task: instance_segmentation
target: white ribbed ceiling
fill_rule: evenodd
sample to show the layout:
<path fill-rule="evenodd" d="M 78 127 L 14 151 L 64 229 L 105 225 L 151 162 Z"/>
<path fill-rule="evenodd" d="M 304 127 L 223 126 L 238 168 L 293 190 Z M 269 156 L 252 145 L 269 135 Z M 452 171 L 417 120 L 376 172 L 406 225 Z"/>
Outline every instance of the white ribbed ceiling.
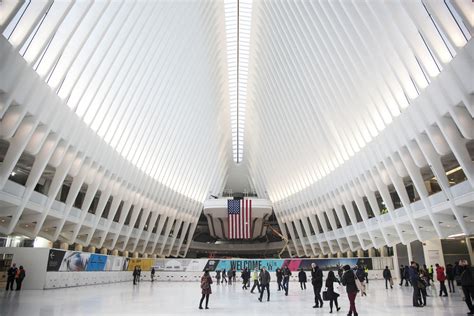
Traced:
<path fill-rule="evenodd" d="M 314 253 L 350 249 L 424 238 L 434 232 L 442 236 L 441 224 L 455 219 L 464 233 L 470 233 L 465 219 L 472 206 L 470 200 L 453 201 L 459 191 L 452 191 L 450 174 L 462 171 L 472 194 L 474 172 L 471 147 L 474 127 L 472 117 L 472 31 L 474 24 L 473 6 L 471 0 L 333 1 L 240 0 L 204 1 L 5 0 L 0 3 L 0 31 L 13 48 L 40 77 L 42 85 L 48 84 L 61 110 L 73 111 L 85 127 L 79 131 L 84 137 L 78 140 L 73 131 L 61 129 L 62 146 L 69 149 L 67 163 L 75 159 L 91 169 L 124 185 L 123 192 L 138 191 L 137 196 L 149 198 L 162 207 L 170 218 L 186 211 L 192 203 L 191 219 L 182 219 L 195 227 L 204 199 L 224 192 L 226 180 L 242 191 L 257 191 L 260 198 L 269 198 L 274 204 L 283 234 L 290 233 L 297 253 Z M 26 112 L 36 113 L 39 102 L 22 96 L 15 82 L 32 82 L 27 73 L 15 74 L 24 64 L 3 68 L 12 75 L 0 85 L 1 109 L 8 112 L 1 130 L 10 142 L 18 117 L 24 121 L 16 124 L 27 131 L 31 124 Z M 45 132 L 38 127 L 30 143 L 28 136 L 23 138 L 24 147 L 15 144 L 0 171 L 7 179 L 27 142 L 34 150 Z M 55 113 L 42 113 L 34 124 L 54 124 Z M 429 196 L 436 193 L 429 185 L 432 176 L 444 196 L 433 202 Z M 423 215 L 413 216 L 412 204 L 421 199 Z M 98 138 L 103 152 L 87 144 Z M 447 156 L 455 169 L 445 171 Z M 48 198 L 51 204 L 57 194 L 54 190 Z M 447 206 L 431 207 L 442 200 Z M 109 156 L 111 168 L 102 163 Z M 44 92 L 36 87 L 31 95 Z M 17 214 L 9 232 L 20 218 Z M 42 159 L 48 162 L 52 156 L 43 155 Z M 406 189 L 414 192 L 410 201 Z M 170 222 L 164 236 L 172 231 Z M 21 113 L 14 112 L 18 101 Z M 382 226 L 389 218 L 391 227 Z M 90 197 L 98 190 L 88 189 Z M 72 240 L 80 233 L 76 227 Z M 70 162 L 71 174 L 76 166 Z"/>

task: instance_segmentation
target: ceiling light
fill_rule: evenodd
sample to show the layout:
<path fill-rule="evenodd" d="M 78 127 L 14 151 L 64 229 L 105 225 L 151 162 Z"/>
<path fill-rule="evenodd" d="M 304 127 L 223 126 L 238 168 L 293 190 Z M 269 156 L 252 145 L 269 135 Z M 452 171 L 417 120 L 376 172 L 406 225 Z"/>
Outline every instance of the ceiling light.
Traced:
<path fill-rule="evenodd" d="M 449 238 L 453 238 L 465 236 L 465 234 L 463 233 L 457 233 L 459 234 L 454 234 L 447 237 Z"/>

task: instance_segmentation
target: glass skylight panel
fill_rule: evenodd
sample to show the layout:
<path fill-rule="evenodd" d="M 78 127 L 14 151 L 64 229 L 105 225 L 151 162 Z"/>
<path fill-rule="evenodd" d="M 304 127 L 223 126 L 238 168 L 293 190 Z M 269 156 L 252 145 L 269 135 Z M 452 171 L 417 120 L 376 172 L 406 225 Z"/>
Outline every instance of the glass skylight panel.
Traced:
<path fill-rule="evenodd" d="M 227 42 L 228 80 L 229 84 L 229 100 L 230 104 L 233 156 L 234 162 L 239 163 L 243 160 L 243 145 L 245 122 L 245 108 L 247 96 L 247 88 L 250 39 L 252 0 L 225 0 L 224 5 Z"/>

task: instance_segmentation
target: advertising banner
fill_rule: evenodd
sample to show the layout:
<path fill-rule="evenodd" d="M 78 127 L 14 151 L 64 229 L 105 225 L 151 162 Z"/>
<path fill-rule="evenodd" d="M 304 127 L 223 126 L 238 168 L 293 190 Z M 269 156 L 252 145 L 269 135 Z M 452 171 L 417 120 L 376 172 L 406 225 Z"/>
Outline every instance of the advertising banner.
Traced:
<path fill-rule="evenodd" d="M 86 271 L 104 271 L 106 266 L 107 259 L 107 255 L 91 254 L 89 258 L 89 260 L 86 267 Z"/>
<path fill-rule="evenodd" d="M 131 258 L 129 261 L 128 267 L 128 271 L 133 271 L 135 267 L 138 267 L 142 269 L 142 271 L 150 271 L 154 264 L 155 259 L 132 258 Z"/>
<path fill-rule="evenodd" d="M 47 267 L 47 271 L 59 271 L 61 265 L 64 257 L 66 253 L 66 251 L 54 249 L 50 249 L 48 258 Z"/>
<path fill-rule="evenodd" d="M 86 271 L 86 268 L 88 264 L 91 254 L 89 253 L 85 253 L 77 251 L 67 251 L 62 261 L 59 271 L 75 272 L 80 271 Z"/>
<path fill-rule="evenodd" d="M 158 271 L 181 272 L 200 272 L 205 270 L 209 262 L 213 262 L 213 260 L 203 259 L 156 259 L 153 267 Z M 207 268 L 212 271 L 214 270 Z"/>
<path fill-rule="evenodd" d="M 125 259 L 124 257 L 112 256 L 108 256 L 106 263 L 106 267 L 105 270 L 108 271 L 125 271 L 128 270 L 123 268 Z"/>

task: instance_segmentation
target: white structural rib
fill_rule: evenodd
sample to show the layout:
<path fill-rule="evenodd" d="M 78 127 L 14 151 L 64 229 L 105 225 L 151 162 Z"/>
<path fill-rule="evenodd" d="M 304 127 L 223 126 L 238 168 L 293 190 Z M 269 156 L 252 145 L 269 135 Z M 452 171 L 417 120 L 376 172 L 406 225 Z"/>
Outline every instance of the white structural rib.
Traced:
<path fill-rule="evenodd" d="M 188 2 L 184 1 L 51 1 L 9 1 L 2 7 L 0 49 L 1 138 L 4 150 L 0 173 L 1 200 L 6 204 L 0 212 L 0 232 L 9 234 L 15 231 L 32 237 L 38 235 L 55 240 L 107 248 L 165 255 L 184 255 L 187 250 L 205 199 L 222 191 L 228 162 L 224 157 L 230 150 L 230 132 L 221 126 L 229 126 L 229 110 L 221 104 L 227 97 L 225 51 L 222 46 L 225 33 L 222 3 L 211 1 Z M 12 172 L 25 178 L 24 184 L 11 177 Z"/>
<path fill-rule="evenodd" d="M 250 61 L 245 154 L 258 195 L 272 199 L 283 234 L 291 236 L 290 253 L 301 256 L 333 253 L 447 236 L 454 232 L 473 233 L 474 193 L 472 78 L 473 71 L 472 10 L 464 1 L 297 1 L 278 1 L 262 0 L 253 2 L 253 19 Z M 455 185 L 448 175 L 455 166 L 465 174 L 465 181 Z M 434 179 L 439 186 L 440 193 L 428 186 Z"/>

